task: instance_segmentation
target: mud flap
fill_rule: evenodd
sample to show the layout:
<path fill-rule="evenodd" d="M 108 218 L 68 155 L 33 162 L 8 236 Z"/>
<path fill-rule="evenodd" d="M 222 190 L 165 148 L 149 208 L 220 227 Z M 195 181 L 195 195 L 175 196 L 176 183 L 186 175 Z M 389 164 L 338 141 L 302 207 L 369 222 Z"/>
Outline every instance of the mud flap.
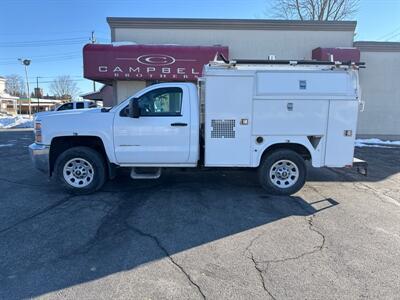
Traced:
<path fill-rule="evenodd" d="M 365 161 L 354 157 L 352 167 L 356 169 L 359 174 L 366 176 L 368 175 L 368 163 Z"/>

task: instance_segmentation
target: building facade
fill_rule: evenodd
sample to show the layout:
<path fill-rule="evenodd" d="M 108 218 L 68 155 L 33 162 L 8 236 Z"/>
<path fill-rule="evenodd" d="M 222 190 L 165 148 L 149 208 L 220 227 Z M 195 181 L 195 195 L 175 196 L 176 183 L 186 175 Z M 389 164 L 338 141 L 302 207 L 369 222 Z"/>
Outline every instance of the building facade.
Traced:
<path fill-rule="evenodd" d="M 365 137 L 380 137 L 386 139 L 400 139 L 400 43 L 382 42 L 355 42 L 354 46 L 361 50 L 361 60 L 366 62 L 366 68 L 360 72 L 360 79 L 362 90 L 362 96 L 365 103 L 365 110 L 359 114 L 359 134 Z"/>
<path fill-rule="evenodd" d="M 390 43 L 354 42 L 356 22 L 352 21 L 329 21 L 325 22 L 315 21 L 255 20 L 215 19 L 115 18 L 111 17 L 106 19 L 111 29 L 111 38 L 113 43 L 123 43 L 130 42 L 134 45 L 171 45 L 183 47 L 201 46 L 206 47 L 226 47 L 231 59 L 267 59 L 269 55 L 274 55 L 278 59 L 289 59 L 294 60 L 311 59 L 313 48 L 341 48 L 358 47 L 361 52 L 361 61 L 366 62 L 367 68 L 360 71 L 361 86 L 363 90 L 363 98 L 366 103 L 364 112 L 360 113 L 358 133 L 360 136 L 394 138 L 400 137 L 400 122 L 396 117 L 400 112 L 400 87 L 397 83 L 400 76 L 400 43 Z M 97 80 L 113 86 L 114 95 L 113 105 L 130 96 L 147 85 L 163 80 L 154 80 L 147 78 L 128 78 L 121 76 L 107 81 Z M 84 75 L 90 79 L 94 78 Z"/>
<path fill-rule="evenodd" d="M 17 103 L 18 97 L 16 97 L 9 95 L 6 91 L 6 80 L 5 78 L 0 76 L 0 113 L 3 114 L 7 114 L 16 115 L 17 113 Z"/>

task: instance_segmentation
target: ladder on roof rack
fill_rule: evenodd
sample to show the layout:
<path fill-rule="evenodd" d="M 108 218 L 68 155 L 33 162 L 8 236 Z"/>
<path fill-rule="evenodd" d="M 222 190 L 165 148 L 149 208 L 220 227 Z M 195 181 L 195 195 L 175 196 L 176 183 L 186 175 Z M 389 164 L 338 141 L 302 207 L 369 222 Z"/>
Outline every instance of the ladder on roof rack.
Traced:
<path fill-rule="evenodd" d="M 365 62 L 355 62 L 349 61 L 345 62 L 333 61 L 327 61 L 305 60 L 266 60 L 248 59 L 228 60 L 222 55 L 224 54 L 219 53 L 218 58 L 224 62 L 224 63 L 229 64 L 234 66 L 240 64 L 271 64 L 280 65 L 284 64 L 295 65 L 321 65 L 344 66 L 356 66 L 360 68 L 365 68 Z"/>

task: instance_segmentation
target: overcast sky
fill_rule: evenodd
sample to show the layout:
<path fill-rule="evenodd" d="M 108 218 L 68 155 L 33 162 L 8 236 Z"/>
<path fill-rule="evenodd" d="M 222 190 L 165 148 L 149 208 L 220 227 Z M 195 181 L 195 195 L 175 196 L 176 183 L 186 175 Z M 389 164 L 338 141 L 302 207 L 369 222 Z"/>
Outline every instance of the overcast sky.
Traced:
<path fill-rule="evenodd" d="M 106 20 L 107 16 L 144 17 L 186 17 L 219 18 L 271 18 L 268 0 L 91 0 L 1 0 L 0 37 L 0 75 L 6 75 L 14 73 L 24 75 L 23 68 L 17 61 L 19 57 L 32 59 L 32 64 L 29 68 L 29 81 L 36 86 L 36 76 L 40 76 L 41 87 L 48 93 L 48 83 L 57 75 L 71 75 L 78 85 L 81 93 L 91 91 L 92 87 L 91 82 L 82 78 L 82 47 L 89 39 L 91 31 L 95 30 L 98 42 L 105 43 L 110 42 L 110 32 Z M 361 0 L 361 7 L 354 19 L 358 21 L 356 40 L 400 41 L 400 0 Z"/>

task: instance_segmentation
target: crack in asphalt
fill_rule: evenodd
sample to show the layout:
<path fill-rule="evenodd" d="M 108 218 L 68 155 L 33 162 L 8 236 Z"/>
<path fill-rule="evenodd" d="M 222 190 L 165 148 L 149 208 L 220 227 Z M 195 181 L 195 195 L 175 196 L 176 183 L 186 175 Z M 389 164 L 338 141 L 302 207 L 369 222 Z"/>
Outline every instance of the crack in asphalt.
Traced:
<path fill-rule="evenodd" d="M 21 224 L 29 221 L 50 211 L 61 206 L 66 203 L 70 200 L 76 197 L 80 197 L 82 195 L 68 195 L 61 200 L 46 208 L 36 213 L 31 215 L 8 227 L 0 231 L 0 235 L 3 231 L 7 231 Z M 67 255 L 61 255 L 51 259 L 45 261 L 40 263 L 35 262 L 30 266 L 18 272 L 11 274 L 16 275 L 27 273 L 42 267 L 49 264 L 53 264 L 57 263 L 60 259 L 67 259 L 71 256 L 78 254 L 85 254 L 85 252 L 73 251 Z M 105 201 L 97 200 L 92 200 L 87 203 L 80 201 L 75 202 L 71 202 L 71 205 L 77 206 L 78 211 L 89 207 L 92 208 L 94 203 L 101 203 L 105 205 L 110 204 Z M 0 282 L 5 278 L 0 277 Z M 82 205 L 84 204 L 90 204 L 88 205 Z"/>
<path fill-rule="evenodd" d="M 260 280 L 260 281 L 265 292 L 274 300 L 276 300 L 275 296 L 272 293 L 268 288 L 265 283 L 264 277 L 263 276 L 263 272 L 265 272 L 268 267 L 264 270 L 261 269 L 258 264 L 259 264 L 254 257 L 254 255 L 252 251 L 251 252 L 251 248 L 256 241 L 263 235 L 266 233 L 264 232 L 261 233 L 256 236 L 256 237 L 251 240 L 249 244 L 245 249 L 245 254 L 246 252 L 250 253 L 250 257 L 248 257 L 252 260 L 254 267 L 258 273 Z"/>
<path fill-rule="evenodd" d="M 162 244 L 158 238 L 154 235 L 143 231 L 138 228 L 128 224 L 125 225 L 127 225 L 129 229 L 142 236 L 147 237 L 153 240 L 157 246 L 165 255 L 170 261 L 173 265 L 174 265 L 184 274 L 187 279 L 198 291 L 203 299 L 206 299 L 206 297 L 200 286 L 195 282 L 187 271 L 174 259 L 173 258 L 168 251 Z"/>
<path fill-rule="evenodd" d="M 75 197 L 77 197 L 77 195 L 70 195 L 43 209 L 24 218 L 5 228 L 1 229 L 0 230 L 0 234 L 2 234 L 24 223 L 44 214 L 62 205 L 71 199 Z"/>
<path fill-rule="evenodd" d="M 251 252 L 251 259 L 253 262 L 254 266 L 257 271 L 259 275 L 260 280 L 262 284 L 263 288 L 267 293 L 273 300 L 276 300 L 276 298 L 267 287 L 265 283 L 264 277 L 263 276 L 263 272 L 265 272 L 268 268 L 268 263 L 266 269 L 262 270 L 258 265 L 258 263 L 254 258 L 253 254 Z"/>
<path fill-rule="evenodd" d="M 272 293 L 267 286 L 264 279 L 263 273 L 266 273 L 269 268 L 270 264 L 286 263 L 284 262 L 300 259 L 304 257 L 321 251 L 325 248 L 326 238 L 324 234 L 317 228 L 315 226 L 313 222 L 315 216 L 314 214 L 309 217 L 306 216 L 304 217 L 307 222 L 309 230 L 317 234 L 321 237 L 321 243 L 313 248 L 316 248 L 313 250 L 304 252 L 296 256 L 279 259 L 262 261 L 256 260 L 252 251 L 251 252 L 251 248 L 256 241 L 263 235 L 265 234 L 265 232 L 261 233 L 251 240 L 248 246 L 246 247 L 245 252 L 251 253 L 249 257 L 252 261 L 257 272 L 258 272 L 263 288 L 272 299 L 276 300 L 277 298 Z M 263 270 L 259 265 L 262 264 L 266 264 L 266 266 Z"/>
<path fill-rule="evenodd" d="M 362 182 L 351 182 L 354 187 L 360 190 L 366 191 L 367 190 L 371 192 L 378 198 L 383 202 L 386 203 L 394 205 L 398 207 L 400 206 L 400 204 L 397 200 L 390 196 L 385 194 L 385 192 L 380 192 L 373 187 L 369 185 Z M 336 170 L 329 168 L 327 169 L 347 180 L 351 180 L 352 181 L 356 179 L 356 178 L 347 174 L 344 174 L 337 170 Z M 383 198 L 381 194 L 386 197 L 390 199 L 392 201 L 386 201 L 388 200 Z"/>
<path fill-rule="evenodd" d="M 127 223 L 127 220 L 132 213 L 143 201 L 129 201 L 124 198 L 126 191 L 121 192 L 107 191 L 99 191 L 102 192 L 114 194 L 119 198 L 122 199 L 108 209 L 102 219 L 93 237 L 84 245 L 73 251 L 68 254 L 57 257 L 57 260 L 62 259 L 67 259 L 72 256 L 88 254 L 98 243 L 106 239 L 111 235 L 115 237 L 115 235 L 120 234 L 128 230 L 130 230 L 142 236 L 152 239 L 160 250 L 161 250 L 174 266 L 181 271 L 190 283 L 196 288 L 203 299 L 207 299 L 200 286 L 196 283 L 187 271 L 173 258 L 155 235 L 145 232 Z M 61 200 L 37 212 L 30 215 L 7 227 L 0 230 L 0 234 L 4 233 L 20 225 L 46 213 L 62 205 L 77 195 L 69 195 Z M 111 204 L 104 201 L 96 201 L 102 203 L 107 206 Z M 20 184 L 19 183 L 3 179 L 4 181 L 16 184 Z M 33 186 L 35 185 L 21 184 L 25 186 Z M 147 190 L 148 187 L 143 187 L 143 190 Z M 137 188 L 135 190 L 137 193 Z"/>
<path fill-rule="evenodd" d="M 364 191 L 370 192 L 383 202 L 386 203 L 394 205 L 398 207 L 400 206 L 400 203 L 394 198 L 386 194 L 388 193 L 384 191 L 379 191 L 372 187 L 366 184 L 360 183 L 359 182 L 360 187 L 359 185 L 358 187 L 356 183 L 353 183 L 353 185 L 356 189 Z M 387 198 L 389 199 L 385 199 L 385 197 Z"/>
<path fill-rule="evenodd" d="M 315 253 L 318 252 L 322 251 L 325 246 L 326 239 L 325 235 L 314 226 L 313 221 L 314 216 L 309 217 L 309 218 L 305 217 L 306 221 L 307 221 L 309 230 L 314 232 L 318 234 L 321 238 L 321 242 L 318 246 L 314 246 L 314 250 L 304 252 L 296 256 L 273 260 L 262 261 L 258 261 L 258 263 L 264 263 L 268 264 L 279 263 L 283 263 L 289 261 L 296 260 Z"/>
<path fill-rule="evenodd" d="M 320 245 L 318 247 L 317 251 L 322 251 L 324 247 L 325 249 L 326 238 L 324 234 L 315 226 L 313 222 L 314 222 L 315 214 L 308 218 L 306 217 L 307 220 L 309 225 L 309 230 L 310 230 L 316 233 L 321 237 L 322 241 Z"/>
<path fill-rule="evenodd" d="M 95 202 L 103 204 L 105 208 L 108 206 L 111 208 L 103 210 L 105 214 L 100 220 L 99 224 L 92 238 L 91 238 L 86 242 L 78 248 L 73 250 L 68 253 L 59 256 L 58 259 L 67 259 L 73 256 L 82 255 L 88 254 L 93 248 L 101 242 L 105 240 L 110 236 L 115 237 L 120 234 L 127 230 L 126 226 L 121 226 L 120 220 L 126 217 L 121 215 L 120 208 L 123 201 L 118 201 L 116 204 L 112 205 L 106 201 L 98 199 L 94 201 L 90 201 L 92 205 Z M 108 191 L 104 193 L 109 193 L 118 196 L 119 192 L 110 192 Z M 99 191 L 98 193 L 103 193 L 103 191 Z M 128 215 L 126 218 L 130 216 Z"/>
<path fill-rule="evenodd" d="M 128 223 L 128 219 L 137 208 L 146 202 L 146 199 L 143 197 L 138 200 L 134 201 L 128 197 L 123 196 L 127 194 L 126 191 L 122 192 L 112 192 L 108 191 L 108 193 L 115 194 L 120 200 L 116 204 L 111 206 L 103 217 L 94 235 L 91 239 L 78 249 L 73 251 L 68 254 L 58 257 L 58 259 L 67 259 L 72 256 L 79 255 L 84 255 L 88 253 L 100 242 L 111 236 L 115 237 L 117 235 L 127 231 L 131 231 L 143 237 L 150 238 L 176 268 L 180 270 L 191 284 L 196 288 L 203 299 L 207 299 L 200 286 L 196 283 L 187 271 L 172 257 L 168 251 L 162 244 L 158 237 L 153 234 L 145 232 L 138 228 Z"/>

